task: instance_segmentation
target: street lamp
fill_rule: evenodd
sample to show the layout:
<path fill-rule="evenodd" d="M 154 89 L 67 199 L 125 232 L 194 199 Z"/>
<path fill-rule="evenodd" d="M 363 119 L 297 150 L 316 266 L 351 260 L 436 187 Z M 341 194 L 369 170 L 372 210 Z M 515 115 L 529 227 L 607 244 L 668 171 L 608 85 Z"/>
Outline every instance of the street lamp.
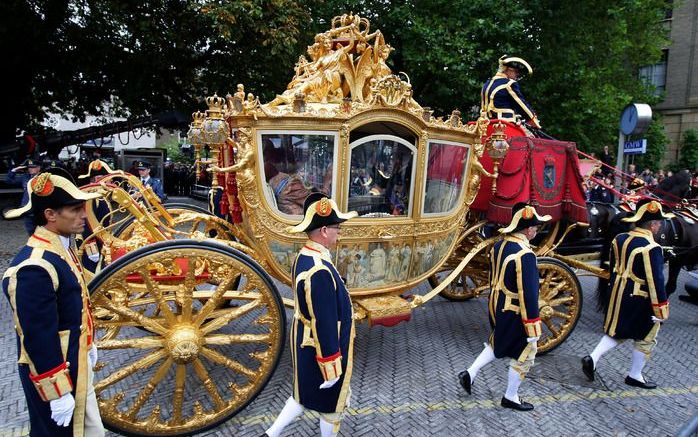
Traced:
<path fill-rule="evenodd" d="M 209 108 L 206 112 L 206 116 L 202 125 L 202 134 L 204 141 L 211 149 L 212 157 L 211 161 L 214 167 L 219 166 L 219 155 L 229 136 L 228 126 L 224 119 L 223 108 L 225 104 L 225 99 L 214 94 L 214 96 L 207 97 L 206 101 Z M 217 172 L 212 170 L 212 191 L 218 187 Z"/>
<path fill-rule="evenodd" d="M 190 144 L 194 144 L 195 152 L 196 178 L 197 182 L 200 177 L 200 170 L 201 150 L 205 142 L 204 141 L 202 133 L 202 127 L 205 116 L 203 112 L 197 111 L 192 114 L 192 123 L 190 124 L 190 128 L 187 134 L 187 138 Z"/>
<path fill-rule="evenodd" d="M 496 194 L 496 189 L 498 173 L 498 168 L 499 164 L 507 154 L 509 148 L 509 144 L 506 139 L 506 135 L 504 132 L 506 125 L 500 122 L 493 124 L 493 132 L 488 141 L 488 154 L 493 162 L 493 171 L 492 194 Z"/>

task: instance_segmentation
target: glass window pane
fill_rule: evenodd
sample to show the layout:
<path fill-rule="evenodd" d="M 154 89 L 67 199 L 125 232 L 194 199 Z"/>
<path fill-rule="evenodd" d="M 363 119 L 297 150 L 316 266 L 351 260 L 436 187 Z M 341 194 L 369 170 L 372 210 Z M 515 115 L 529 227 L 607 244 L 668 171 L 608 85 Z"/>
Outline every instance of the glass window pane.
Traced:
<path fill-rule="evenodd" d="M 304 199 L 312 192 L 318 191 L 332 196 L 333 163 L 335 135 L 329 134 L 277 133 L 269 134 L 264 132 L 261 136 L 262 148 L 262 157 L 264 165 L 264 176 L 267 183 L 267 198 L 271 200 L 278 211 L 291 215 L 302 215 Z"/>
<path fill-rule="evenodd" d="M 413 151 L 406 145 L 390 139 L 375 139 L 368 141 L 353 148 L 351 154 L 351 164 L 348 211 L 357 211 L 361 216 L 388 217 L 409 215 L 410 197 L 412 182 L 412 173 Z"/>
<path fill-rule="evenodd" d="M 424 209 L 424 213 L 442 213 L 450 211 L 455 208 L 462 189 L 468 153 L 468 149 L 461 145 L 446 144 L 435 142 L 429 142 L 429 156 L 427 164 L 427 176 Z"/>

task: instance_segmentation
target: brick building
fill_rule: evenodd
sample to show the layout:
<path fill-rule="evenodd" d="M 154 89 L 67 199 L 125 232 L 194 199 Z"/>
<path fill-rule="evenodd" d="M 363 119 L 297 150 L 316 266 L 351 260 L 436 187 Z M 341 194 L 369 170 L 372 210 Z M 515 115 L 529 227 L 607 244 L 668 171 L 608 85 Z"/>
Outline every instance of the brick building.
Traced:
<path fill-rule="evenodd" d="M 641 68 L 640 75 L 657 87 L 657 92 L 665 92 L 665 99 L 653 109 L 663 114 L 665 127 L 669 141 L 664 159 L 666 163 L 674 162 L 678 159 L 680 147 L 684 132 L 688 129 L 698 129 L 698 0 L 684 0 L 674 2 L 674 9 L 667 15 L 666 24 L 670 30 L 671 43 L 664 52 L 663 60 L 658 64 Z"/>

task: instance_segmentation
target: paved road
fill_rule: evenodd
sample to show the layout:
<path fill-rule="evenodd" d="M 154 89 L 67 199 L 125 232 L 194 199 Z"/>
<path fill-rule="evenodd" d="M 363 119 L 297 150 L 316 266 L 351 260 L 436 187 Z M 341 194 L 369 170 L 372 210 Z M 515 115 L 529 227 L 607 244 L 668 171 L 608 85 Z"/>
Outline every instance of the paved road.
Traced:
<path fill-rule="evenodd" d="M 438 298 L 416 311 L 411 321 L 391 328 L 370 328 L 363 323 L 357 329 L 352 405 L 340 431 L 343 436 L 457 436 L 468 435 L 625 436 L 641 435 L 656 436 L 671 435 L 695 414 L 698 403 L 698 307 L 681 302 L 675 294 L 671 298 L 671 320 L 662 329 L 656 351 L 645 373 L 659 384 L 659 390 L 645 391 L 627 386 L 622 382 L 629 367 L 631 344 L 624 344 L 605 356 L 599 370 L 600 381 L 588 384 L 581 374 L 579 359 L 593 348 L 601 335 L 602 316 L 594 310 L 595 278 L 582 277 L 585 305 L 581 319 L 571 337 L 552 354 L 539 358 L 531 376 L 522 384 L 521 395 L 537 407 L 532 413 L 520 413 L 502 409 L 498 404 L 506 385 L 506 360 L 500 360 L 482 370 L 474 386 L 473 396 L 468 396 L 457 384 L 457 373 L 469 364 L 480 351 L 488 333 L 485 299 L 454 303 Z M 0 436 L 28 435 L 28 420 L 15 365 L 15 339 L 8 305 L 4 297 L 0 302 L 0 385 Z M 258 436 L 273 420 L 291 391 L 290 353 L 286 351 L 269 385 L 242 413 L 219 427 L 199 436 Z M 24 242 L 22 223 L 2 221 L 0 236 L 0 272 L 4 271 L 10 259 Z M 317 416 L 306 414 L 287 429 L 286 436 L 318 436 Z M 679 280 L 679 294 L 688 276 L 684 271 Z M 428 284 L 421 284 L 419 292 L 428 289 Z"/>

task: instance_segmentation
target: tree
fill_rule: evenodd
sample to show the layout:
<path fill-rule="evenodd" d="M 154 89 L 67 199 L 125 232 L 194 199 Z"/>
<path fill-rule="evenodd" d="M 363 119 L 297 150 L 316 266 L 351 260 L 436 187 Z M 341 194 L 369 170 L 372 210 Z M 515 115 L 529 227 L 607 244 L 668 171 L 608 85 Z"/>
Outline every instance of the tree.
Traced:
<path fill-rule="evenodd" d="M 577 142 L 583 150 L 598 151 L 605 144 L 614 144 L 620 111 L 629 102 L 655 103 L 657 99 L 637 77 L 637 67 L 657 62 L 667 41 L 662 21 L 668 0 L 513 0 L 500 8 L 485 0 L 419 0 L 368 2 L 361 0 L 243 0 L 224 2 L 209 0 L 109 0 L 31 1 L 10 0 L 0 5 L 0 40 L 17 42 L 9 49 L 6 69 L 10 74 L 5 117 L 0 118 L 0 142 L 14 137 L 18 130 L 34 130 L 48 109 L 81 117 L 84 113 L 99 114 L 113 95 L 111 110 L 136 115 L 178 108 L 190 110 L 202 108 L 201 98 L 214 92 L 222 94 L 234 90 L 237 82 L 266 101 L 284 90 L 292 76 L 293 65 L 317 32 L 328 30 L 332 17 L 352 11 L 369 19 L 373 30 L 380 28 L 395 50 L 388 62 L 395 73 L 405 72 L 410 78 L 417 101 L 445 115 L 457 107 L 464 115 L 480 105 L 480 85 L 495 72 L 500 55 L 523 56 L 534 66 L 534 75 L 521 83 L 525 93 L 538 112 L 545 130 L 557 137 Z"/>
<path fill-rule="evenodd" d="M 480 104 L 480 89 L 483 82 L 495 72 L 498 58 L 504 54 L 523 57 L 534 67 L 534 74 L 521 82 L 525 95 L 537 111 L 546 131 L 559 138 L 577 142 L 582 150 L 600 151 L 604 144 L 616 144 L 618 122 L 622 108 L 630 102 L 656 103 L 659 99 L 637 77 L 637 67 L 657 62 L 667 41 L 662 21 L 668 4 L 666 0 L 621 0 L 614 2 L 602 0 L 545 0 L 513 1 L 500 8 L 485 0 L 414 0 L 403 2 L 328 1 L 314 9 L 313 15 L 322 17 L 322 25 L 341 11 L 352 11 L 370 19 L 373 26 L 382 29 L 388 43 L 397 48 L 389 62 L 394 71 L 404 71 L 409 74 L 418 102 L 447 114 L 457 105 L 465 115 Z"/>
<path fill-rule="evenodd" d="M 694 129 L 687 129 L 684 133 L 681 148 L 679 162 L 681 169 L 688 169 L 693 172 L 698 170 L 698 130 Z"/>
<path fill-rule="evenodd" d="M 215 92 L 223 94 L 234 87 L 233 80 L 248 84 L 249 91 L 276 89 L 289 71 L 275 66 L 293 64 L 299 50 L 297 37 L 303 24 L 309 21 L 308 11 L 292 0 L 251 0 L 228 2 L 172 0 L 109 0 L 33 1 L 9 0 L 0 4 L 0 40 L 4 46 L 5 86 L 3 115 L 0 119 L 0 145 L 12 140 L 22 131 L 36 134 L 47 112 L 70 114 L 79 119 L 89 115 L 137 116 L 179 109 L 188 112 L 201 107 L 202 98 Z"/>

